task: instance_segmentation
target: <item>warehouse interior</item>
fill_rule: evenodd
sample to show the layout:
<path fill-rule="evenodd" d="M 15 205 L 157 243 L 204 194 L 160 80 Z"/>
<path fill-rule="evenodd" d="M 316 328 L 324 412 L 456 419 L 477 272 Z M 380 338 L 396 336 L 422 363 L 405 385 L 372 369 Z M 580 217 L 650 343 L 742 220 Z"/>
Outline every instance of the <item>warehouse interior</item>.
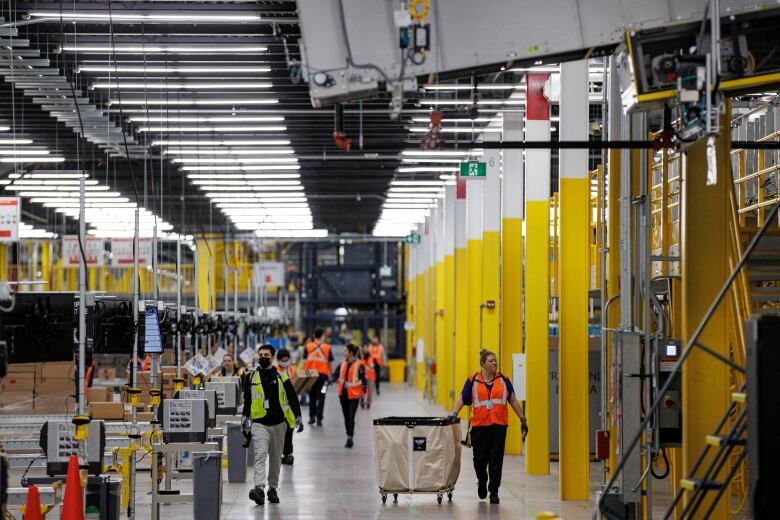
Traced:
<path fill-rule="evenodd" d="M 444 0 L 10 0 L 0 3 L 0 396 L 0 511 L 5 519 L 313 518 L 752 519 L 776 519 L 772 496 L 777 480 L 779 422 L 771 398 L 780 362 L 780 3 L 731 0 L 540 2 Z"/>

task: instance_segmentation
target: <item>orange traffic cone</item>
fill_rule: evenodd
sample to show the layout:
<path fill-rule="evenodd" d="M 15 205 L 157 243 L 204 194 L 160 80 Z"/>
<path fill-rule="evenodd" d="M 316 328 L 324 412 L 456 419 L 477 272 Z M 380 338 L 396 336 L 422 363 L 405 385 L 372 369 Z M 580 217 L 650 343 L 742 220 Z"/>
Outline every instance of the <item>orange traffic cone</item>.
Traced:
<path fill-rule="evenodd" d="M 27 499 L 23 518 L 26 520 L 42 520 L 39 491 L 37 486 L 31 484 L 28 489 Z"/>
<path fill-rule="evenodd" d="M 81 483 L 77 456 L 73 455 L 69 460 L 61 518 L 63 520 L 84 520 L 84 510 L 82 498 Z"/>

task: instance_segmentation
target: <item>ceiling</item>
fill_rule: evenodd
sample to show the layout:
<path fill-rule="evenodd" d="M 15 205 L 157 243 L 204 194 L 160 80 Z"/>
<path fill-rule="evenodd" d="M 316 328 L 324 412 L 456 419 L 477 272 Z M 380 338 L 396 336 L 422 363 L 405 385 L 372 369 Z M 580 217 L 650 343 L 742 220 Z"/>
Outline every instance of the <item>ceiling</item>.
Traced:
<path fill-rule="evenodd" d="M 436 180 L 439 172 L 399 172 L 401 150 L 417 149 L 432 108 L 422 98 L 470 100 L 476 91 L 481 99 L 507 100 L 512 89 L 419 91 L 409 94 L 400 119 L 389 118 L 389 97 L 343 103 L 343 131 L 352 141 L 352 151 L 339 150 L 333 138 L 335 107 L 312 109 L 307 85 L 292 75 L 287 63 L 297 63 L 299 31 L 294 1 L 100 1 L 62 2 L 18 2 L 1 13 L 6 21 L 14 21 L 17 29 L 0 28 L 0 124 L 9 125 L 8 135 L 33 141 L 29 147 L 63 162 L 51 163 L 30 162 L 0 163 L 0 177 L 18 193 L 27 173 L 88 171 L 95 190 L 109 190 L 132 204 L 139 203 L 169 231 L 187 234 L 218 232 L 250 234 L 255 225 L 239 215 L 272 199 L 256 204 L 247 198 L 239 212 L 219 207 L 216 190 L 237 183 L 229 197 L 291 195 L 289 207 L 281 203 L 266 208 L 269 213 L 294 215 L 292 220 L 327 234 L 371 233 L 393 179 Z M 55 211 L 57 205 L 29 202 L 46 198 L 23 196 L 24 222 L 58 233 L 75 233 L 77 220 Z M 493 113 L 469 113 L 469 105 L 446 106 L 445 121 L 467 129 L 480 128 Z M 523 74 L 509 71 L 475 77 L 449 78 L 440 84 L 517 84 Z M 283 173 L 291 192 L 256 186 Z M 456 137 L 470 142 L 474 133 L 444 135 L 450 148 L 457 147 Z M 112 219 L 97 213 L 87 219 L 92 229 L 101 229 L 101 220 Z M 160 145 L 158 141 L 183 141 L 187 144 Z M 479 114 L 476 124 L 468 118 Z"/>

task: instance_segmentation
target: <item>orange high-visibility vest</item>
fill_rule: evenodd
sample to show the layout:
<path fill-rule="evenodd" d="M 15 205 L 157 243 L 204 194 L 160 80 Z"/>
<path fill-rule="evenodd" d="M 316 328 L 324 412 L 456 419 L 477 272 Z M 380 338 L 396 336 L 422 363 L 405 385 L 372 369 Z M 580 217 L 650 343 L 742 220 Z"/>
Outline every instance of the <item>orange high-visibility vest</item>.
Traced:
<path fill-rule="evenodd" d="M 329 362 L 330 346 L 329 344 L 312 342 L 306 345 L 306 358 L 304 362 L 304 370 L 316 370 L 322 375 L 330 375 L 331 371 Z"/>
<path fill-rule="evenodd" d="M 381 343 L 376 346 L 372 344 L 370 346 L 370 354 L 376 365 L 381 366 L 383 363 L 383 346 Z"/>
<path fill-rule="evenodd" d="M 507 386 L 501 374 L 497 373 L 494 379 L 490 390 L 482 379 L 482 375 L 479 372 L 469 377 L 469 380 L 472 384 L 472 426 L 504 425 L 508 425 L 508 408 L 507 404 L 509 396 Z"/>
<path fill-rule="evenodd" d="M 276 365 L 276 368 L 279 373 L 282 374 L 286 373 L 288 377 L 292 378 L 296 373 L 296 367 L 291 364 L 286 367 L 283 367 L 279 365 Z"/>
<path fill-rule="evenodd" d="M 369 355 L 368 360 L 361 360 L 361 362 L 365 368 L 366 378 L 370 381 L 376 381 L 376 371 L 374 359 Z"/>
<path fill-rule="evenodd" d="M 359 370 L 361 363 L 358 359 L 349 364 L 349 368 L 348 369 L 346 360 L 341 362 L 340 367 L 338 385 L 338 394 L 340 397 L 343 393 L 345 385 L 346 387 L 348 400 L 359 399 L 362 394 L 362 382 L 359 378 Z"/>

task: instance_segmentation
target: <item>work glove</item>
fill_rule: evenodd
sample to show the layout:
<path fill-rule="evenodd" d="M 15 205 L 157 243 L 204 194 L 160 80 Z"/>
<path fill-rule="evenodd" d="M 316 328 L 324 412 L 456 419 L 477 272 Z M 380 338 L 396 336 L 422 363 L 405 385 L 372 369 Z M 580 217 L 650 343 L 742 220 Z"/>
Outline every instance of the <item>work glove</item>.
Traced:
<path fill-rule="evenodd" d="M 303 421 L 301 417 L 299 416 L 295 418 L 296 433 L 301 433 L 304 429 Z"/>
<path fill-rule="evenodd" d="M 521 425 L 522 441 L 525 442 L 529 430 L 528 428 L 527 421 L 523 420 L 521 423 Z"/>
<path fill-rule="evenodd" d="M 446 417 L 452 421 L 456 420 L 458 416 L 458 414 L 454 412 L 452 412 Z"/>
<path fill-rule="evenodd" d="M 252 438 L 251 429 L 251 421 L 248 417 L 244 417 L 242 421 L 242 434 L 244 438 L 242 445 L 245 448 L 249 447 Z"/>

